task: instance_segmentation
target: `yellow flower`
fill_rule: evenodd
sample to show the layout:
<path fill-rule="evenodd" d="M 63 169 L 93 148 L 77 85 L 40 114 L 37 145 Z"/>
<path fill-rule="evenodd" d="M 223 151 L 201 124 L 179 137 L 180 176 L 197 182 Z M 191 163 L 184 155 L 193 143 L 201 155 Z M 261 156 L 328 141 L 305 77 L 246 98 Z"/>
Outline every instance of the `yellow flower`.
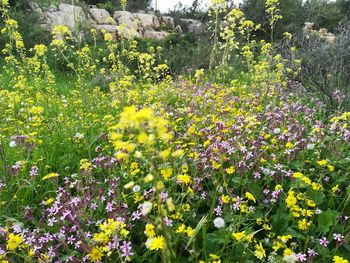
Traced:
<path fill-rule="evenodd" d="M 285 246 L 282 242 L 276 241 L 274 242 L 273 243 L 273 247 L 272 247 L 275 252 L 282 248 L 286 247 Z"/>
<path fill-rule="evenodd" d="M 248 199 L 249 200 L 254 201 L 252 202 L 256 203 L 256 199 L 255 199 L 254 195 L 249 192 L 246 192 L 245 195 Z"/>
<path fill-rule="evenodd" d="M 238 241 L 239 241 L 243 238 L 245 237 L 245 231 L 240 232 L 234 233 L 231 235 Z"/>
<path fill-rule="evenodd" d="M 33 114 L 40 114 L 44 112 L 44 108 L 40 106 L 34 106 L 28 109 L 29 114 L 30 113 Z"/>
<path fill-rule="evenodd" d="M 288 32 L 284 32 L 283 35 L 285 38 L 290 40 L 292 38 L 292 34 Z"/>
<path fill-rule="evenodd" d="M 151 250 L 155 250 L 164 249 L 165 245 L 165 240 L 163 236 L 156 236 L 158 237 L 150 238 L 146 241 L 146 247 Z"/>
<path fill-rule="evenodd" d="M 153 181 L 154 177 L 152 174 L 148 174 L 144 179 L 144 182 L 149 183 L 149 182 Z"/>
<path fill-rule="evenodd" d="M 308 199 L 306 202 L 309 207 L 315 207 L 316 205 L 317 204 L 313 201 Z"/>
<path fill-rule="evenodd" d="M 45 205 L 48 205 L 52 203 L 55 199 L 53 198 L 49 198 L 49 199 L 45 201 Z"/>
<path fill-rule="evenodd" d="M 291 235 L 281 235 L 283 236 L 279 236 L 276 238 L 280 240 L 284 243 L 287 243 L 288 241 L 289 240 L 293 238 Z"/>
<path fill-rule="evenodd" d="M 228 204 L 230 201 L 230 197 L 228 195 L 224 195 L 224 193 L 221 197 L 221 199 L 224 204 Z"/>
<path fill-rule="evenodd" d="M 327 160 L 319 160 L 321 161 L 317 161 L 317 164 L 321 166 L 326 166 L 328 164 Z"/>
<path fill-rule="evenodd" d="M 297 200 L 294 194 L 294 191 L 290 190 L 288 191 L 288 195 L 285 201 L 286 201 L 287 206 L 290 208 L 296 205 L 297 201 Z"/>
<path fill-rule="evenodd" d="M 339 186 L 337 183 L 332 189 L 333 194 L 334 193 L 338 191 L 339 190 Z"/>
<path fill-rule="evenodd" d="M 109 240 L 108 234 L 103 232 L 99 233 L 94 234 L 93 239 L 95 241 L 99 243 L 107 243 Z"/>
<path fill-rule="evenodd" d="M 348 263 L 350 262 L 342 257 L 336 256 L 333 257 L 333 262 L 336 263 Z"/>
<path fill-rule="evenodd" d="M 35 45 L 34 48 L 35 51 L 38 56 L 43 56 L 45 53 L 47 49 L 47 47 L 45 45 L 41 44 L 37 45 Z"/>
<path fill-rule="evenodd" d="M 235 171 L 234 167 L 232 166 L 228 168 L 226 168 L 226 173 L 229 174 L 233 174 Z"/>
<path fill-rule="evenodd" d="M 254 252 L 254 254 L 257 258 L 261 260 L 266 257 L 266 254 L 261 242 L 260 243 L 255 245 L 255 249 L 256 249 Z"/>
<path fill-rule="evenodd" d="M 304 218 L 304 219 L 298 221 L 298 228 L 302 230 L 305 230 L 312 224 L 309 222 Z"/>
<path fill-rule="evenodd" d="M 180 149 L 179 149 L 175 151 L 171 154 L 172 157 L 177 158 L 181 157 L 184 153 L 184 150 Z"/>
<path fill-rule="evenodd" d="M 165 181 L 168 181 L 170 178 L 172 174 L 172 169 L 170 166 L 169 168 L 163 169 L 161 170 L 161 174 Z"/>
<path fill-rule="evenodd" d="M 177 228 L 176 233 L 184 233 L 182 232 L 186 231 L 186 226 L 183 224 L 181 225 Z"/>
<path fill-rule="evenodd" d="M 52 178 L 58 177 L 60 175 L 57 173 L 50 173 L 48 174 L 42 178 L 42 180 L 46 180 Z"/>
<path fill-rule="evenodd" d="M 12 233 L 10 233 L 8 239 L 6 247 L 9 250 L 13 250 L 17 249 L 17 247 L 21 245 L 23 241 L 22 237 L 20 235 L 16 235 Z"/>
<path fill-rule="evenodd" d="M 333 168 L 335 167 L 331 165 L 327 165 L 328 168 L 330 172 L 333 172 L 335 168 Z"/>
<path fill-rule="evenodd" d="M 192 237 L 194 233 L 195 230 L 191 228 L 193 227 L 188 226 L 186 230 L 186 233 L 188 237 Z"/>
<path fill-rule="evenodd" d="M 185 213 L 186 212 L 190 211 L 190 205 L 189 204 L 186 204 L 182 205 L 182 209 Z"/>
<path fill-rule="evenodd" d="M 189 175 L 185 174 L 180 174 L 182 175 L 178 175 L 177 178 L 178 182 L 179 182 L 184 185 L 187 185 L 191 183 L 192 181 L 191 177 Z"/>
<path fill-rule="evenodd" d="M 287 142 L 285 146 L 286 146 L 286 148 L 290 149 L 294 148 L 294 144 L 291 142 Z"/>
<path fill-rule="evenodd" d="M 303 174 L 299 172 L 295 172 L 294 174 L 293 172 L 293 177 L 296 178 L 304 177 L 303 176 Z"/>
<path fill-rule="evenodd" d="M 151 238 L 155 236 L 155 228 L 153 224 L 146 224 L 145 230 L 144 234 L 145 232 L 146 236 Z"/>
<path fill-rule="evenodd" d="M 165 160 L 170 156 L 171 150 L 170 149 L 166 149 L 166 150 L 161 151 L 159 154 L 160 157 L 164 160 Z"/>
<path fill-rule="evenodd" d="M 293 254 L 293 251 L 291 249 L 287 248 L 284 250 L 284 256 L 289 256 Z"/>
<path fill-rule="evenodd" d="M 90 259 L 94 262 L 99 261 L 102 259 L 103 255 L 103 249 L 98 247 L 94 247 L 88 255 Z"/>
<path fill-rule="evenodd" d="M 2 5 L 7 6 L 9 4 L 9 0 L 2 0 Z"/>

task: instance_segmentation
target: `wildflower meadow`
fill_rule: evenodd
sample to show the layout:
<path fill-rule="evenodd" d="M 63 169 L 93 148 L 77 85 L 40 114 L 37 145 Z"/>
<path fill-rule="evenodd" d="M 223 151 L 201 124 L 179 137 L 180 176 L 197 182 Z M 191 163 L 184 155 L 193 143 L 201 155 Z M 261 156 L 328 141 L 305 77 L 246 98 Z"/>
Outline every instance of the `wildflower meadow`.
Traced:
<path fill-rule="evenodd" d="M 147 52 L 139 51 L 137 40 L 113 40 L 109 33 L 92 30 L 89 34 L 90 43 L 77 42 L 74 33 L 64 26 L 57 26 L 53 31 L 50 45 L 38 44 L 27 50 L 19 31 L 20 26 L 9 14 L 8 0 L 0 0 L 0 13 L 4 22 L 1 33 L 7 39 L 0 71 L 0 262 L 217 262 L 323 262 L 346 263 L 350 261 L 350 112 L 328 110 L 317 98 L 306 96 L 303 87 L 293 80 L 300 70 L 301 61 L 294 53 L 297 47 L 290 47 L 290 56 L 281 55 L 273 46 L 273 27 L 280 19 L 277 0 L 266 0 L 265 7 L 270 18 L 271 40 L 255 40 L 251 37 L 260 26 L 247 19 L 240 9 L 229 10 L 221 0 L 212 1 L 210 12 L 214 34 L 210 65 L 207 69 L 190 69 L 183 75 L 171 75 L 161 47 L 149 46 Z M 245 69 L 232 76 L 227 62 L 235 56 L 241 60 Z M 57 74 L 52 65 L 52 57 L 67 69 L 67 74 Z M 292 36 L 285 32 L 284 43 L 290 43 Z M 102 38 L 102 44 L 97 44 L 97 38 Z"/>

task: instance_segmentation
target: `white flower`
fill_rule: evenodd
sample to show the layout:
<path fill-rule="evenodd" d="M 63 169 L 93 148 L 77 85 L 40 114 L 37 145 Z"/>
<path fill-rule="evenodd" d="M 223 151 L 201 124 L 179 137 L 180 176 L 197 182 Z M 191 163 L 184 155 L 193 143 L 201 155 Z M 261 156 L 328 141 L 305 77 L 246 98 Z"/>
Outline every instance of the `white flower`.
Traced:
<path fill-rule="evenodd" d="M 150 246 L 154 239 L 155 238 L 149 238 L 147 239 L 145 244 L 148 249 L 150 249 Z"/>
<path fill-rule="evenodd" d="M 150 213 L 150 212 L 152 208 L 152 203 L 148 201 L 144 202 L 141 206 L 141 212 L 143 216 L 145 216 Z"/>
<path fill-rule="evenodd" d="M 262 168 L 262 172 L 266 175 L 270 175 L 271 171 L 270 169 L 266 168 Z"/>
<path fill-rule="evenodd" d="M 132 192 L 136 192 L 135 193 L 140 191 L 141 189 L 140 185 L 135 185 L 132 190 L 134 191 Z"/>
<path fill-rule="evenodd" d="M 315 144 L 307 144 L 307 149 L 312 150 L 315 148 Z"/>
<path fill-rule="evenodd" d="M 136 151 L 135 153 L 135 157 L 139 159 L 140 158 L 142 157 L 142 153 L 140 151 Z"/>
<path fill-rule="evenodd" d="M 75 138 L 78 139 L 83 139 L 84 137 L 84 135 L 78 132 L 75 134 Z"/>
<path fill-rule="evenodd" d="M 273 130 L 274 134 L 279 134 L 281 132 L 280 128 L 276 128 Z"/>
<path fill-rule="evenodd" d="M 214 226 L 217 228 L 223 228 L 225 226 L 225 222 L 223 218 L 219 217 L 218 217 L 214 219 Z"/>
<path fill-rule="evenodd" d="M 292 253 L 292 254 L 284 256 L 283 259 L 284 262 L 291 263 L 297 262 L 298 259 L 297 258 L 295 253 Z"/>
<path fill-rule="evenodd" d="M 316 214 L 321 214 L 322 212 L 322 210 L 318 208 L 316 208 L 315 213 Z"/>
<path fill-rule="evenodd" d="M 9 146 L 9 147 L 13 148 L 17 146 L 16 142 L 14 141 L 10 141 Z"/>

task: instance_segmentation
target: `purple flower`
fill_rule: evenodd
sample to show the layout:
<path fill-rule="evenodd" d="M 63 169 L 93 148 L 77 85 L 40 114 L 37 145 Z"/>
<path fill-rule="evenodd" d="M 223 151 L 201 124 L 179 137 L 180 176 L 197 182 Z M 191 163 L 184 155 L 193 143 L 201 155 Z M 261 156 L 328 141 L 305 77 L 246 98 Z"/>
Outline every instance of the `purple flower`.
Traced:
<path fill-rule="evenodd" d="M 91 205 L 91 209 L 94 210 L 96 210 L 97 206 L 98 207 L 96 203 L 92 203 Z"/>
<path fill-rule="evenodd" d="M 327 237 L 322 237 L 324 238 L 319 239 L 319 244 L 325 247 L 327 247 L 329 243 L 329 241 L 325 238 Z"/>
<path fill-rule="evenodd" d="M 123 245 L 121 246 L 120 247 L 121 253 L 122 251 L 122 256 L 124 257 L 128 257 L 133 255 L 133 252 L 131 251 L 132 247 L 131 246 L 131 242 L 129 242 L 123 241 Z"/>
<path fill-rule="evenodd" d="M 305 262 L 307 260 L 306 255 L 306 254 L 299 253 L 297 254 L 296 255 L 298 262 Z"/>
<path fill-rule="evenodd" d="M 168 193 L 166 192 L 162 192 L 160 193 L 160 197 L 162 201 L 162 202 L 166 202 L 166 201 L 168 197 Z"/>
<path fill-rule="evenodd" d="M 13 176 L 17 176 L 21 167 L 21 163 L 20 162 L 16 162 L 15 164 L 11 166 L 11 173 Z"/>
<path fill-rule="evenodd" d="M 108 212 L 112 212 L 113 210 L 113 203 L 114 205 L 113 200 L 112 202 L 108 202 L 106 208 L 106 209 Z"/>
<path fill-rule="evenodd" d="M 173 221 L 167 217 L 163 217 L 165 218 L 163 219 L 165 224 L 167 225 L 165 226 L 172 226 L 173 225 Z"/>
<path fill-rule="evenodd" d="M 30 176 L 33 177 L 37 176 L 38 174 L 39 168 L 36 166 L 32 166 L 30 170 Z"/>
<path fill-rule="evenodd" d="M 338 233 L 334 233 L 333 236 L 334 240 L 341 242 L 344 238 L 344 236 Z"/>
<path fill-rule="evenodd" d="M 308 252 L 307 252 L 310 258 L 312 258 L 316 256 L 318 254 L 312 249 L 308 248 Z"/>
<path fill-rule="evenodd" d="M 217 206 L 214 210 L 217 216 L 221 216 L 222 214 L 222 210 L 220 206 Z"/>

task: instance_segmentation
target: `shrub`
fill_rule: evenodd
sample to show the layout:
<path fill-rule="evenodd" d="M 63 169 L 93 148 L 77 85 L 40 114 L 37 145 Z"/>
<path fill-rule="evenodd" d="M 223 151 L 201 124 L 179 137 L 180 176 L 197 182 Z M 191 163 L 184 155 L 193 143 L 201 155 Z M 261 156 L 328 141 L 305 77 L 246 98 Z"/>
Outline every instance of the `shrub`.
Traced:
<path fill-rule="evenodd" d="M 318 95 L 321 100 L 328 105 L 331 110 L 346 110 L 350 109 L 349 99 L 350 89 L 350 25 L 346 23 L 338 27 L 336 35 L 336 44 L 331 44 L 326 42 L 316 35 L 302 35 L 297 42 L 299 56 L 302 60 L 302 71 L 299 79 L 307 91 Z"/>

